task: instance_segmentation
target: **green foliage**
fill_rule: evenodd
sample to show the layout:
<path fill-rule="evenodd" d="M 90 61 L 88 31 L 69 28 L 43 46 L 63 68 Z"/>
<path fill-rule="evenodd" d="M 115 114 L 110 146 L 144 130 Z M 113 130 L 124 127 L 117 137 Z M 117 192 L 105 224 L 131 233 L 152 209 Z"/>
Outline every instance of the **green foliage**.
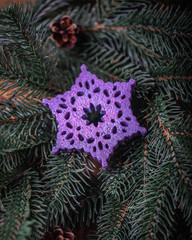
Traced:
<path fill-rule="evenodd" d="M 0 11 L 0 94 L 7 99 L 0 100 L 0 239 L 28 240 L 37 239 L 47 230 L 54 228 L 57 224 L 63 227 L 70 227 L 77 231 L 78 227 L 90 226 L 95 222 L 98 228 L 86 239 L 118 240 L 176 239 L 177 229 L 177 210 L 181 212 L 183 220 L 188 228 L 192 228 L 192 148 L 191 144 L 192 132 L 191 102 L 192 90 L 191 50 L 192 36 L 192 15 L 190 11 L 161 4 L 156 1 L 141 0 L 115 1 L 38 0 L 32 10 L 30 5 L 12 5 Z M 42 98 L 50 98 L 70 89 L 79 73 L 82 62 L 86 64 L 89 70 L 105 81 L 116 81 L 125 82 L 132 78 L 136 79 L 136 86 L 133 92 L 132 105 L 134 113 L 141 125 L 147 127 L 148 133 L 144 138 L 138 137 L 126 142 L 118 148 L 110 162 L 110 166 L 106 171 L 102 170 L 95 173 L 96 167 L 89 156 L 84 153 L 62 153 L 58 155 L 52 155 L 51 150 L 55 143 L 57 130 L 57 124 L 50 111 L 41 104 Z M 49 23 L 67 14 L 81 29 L 74 49 L 60 49 L 50 39 Z"/>
<path fill-rule="evenodd" d="M 58 156 L 51 156 L 51 154 L 47 160 L 47 169 L 44 173 L 43 181 L 45 182 L 45 200 L 46 204 L 48 213 L 49 222 L 54 225 L 59 224 L 65 225 L 67 221 L 70 221 L 73 225 L 74 223 L 70 216 L 80 205 L 80 197 L 85 195 L 85 188 L 90 186 L 89 183 L 89 176 L 88 174 L 92 169 L 86 165 L 85 159 L 82 155 L 68 154 L 62 154 Z M 65 212 L 65 215 L 62 213 Z"/>
<path fill-rule="evenodd" d="M 0 43 L 2 46 L 1 53 L 0 57 L 1 61 L 0 71 L 2 84 L 1 85 L 1 91 L 6 91 L 14 89 L 12 96 L 17 95 L 18 97 L 27 94 L 26 98 L 27 97 L 35 97 L 50 93 L 56 90 L 51 90 L 48 85 L 49 83 L 48 77 L 52 70 L 51 66 L 53 65 L 52 60 L 49 53 L 49 59 L 45 54 L 43 49 L 44 45 L 44 32 L 42 32 L 40 36 L 36 34 L 36 29 L 32 21 L 32 15 L 31 11 L 23 9 L 22 5 L 17 6 L 12 4 L 10 7 L 6 9 L 1 11 L 0 18 L 1 29 L 0 38 L 1 38 Z M 7 89 L 7 85 L 9 86 Z"/>
<path fill-rule="evenodd" d="M 143 183 L 143 167 L 144 149 L 145 151 L 144 142 L 140 139 L 135 139 L 134 145 L 131 144 L 127 146 L 124 154 L 128 157 L 124 164 L 111 172 L 103 172 L 103 176 L 102 189 L 106 198 L 106 201 L 102 209 L 99 221 L 98 231 L 99 239 L 129 239 L 132 226 L 131 221 L 130 215 L 131 211 L 129 206 L 133 203 L 140 193 L 139 192 L 141 187 Z"/>
<path fill-rule="evenodd" d="M 29 200 L 31 196 L 31 191 L 30 180 L 29 176 L 24 176 L 20 179 L 18 178 L 11 186 L 7 186 L 6 191 L 5 189 L 3 193 L 4 197 L 2 203 L 1 226 L 0 234 L 2 239 L 12 239 L 18 237 L 18 239 L 25 239 L 26 236 L 30 236 L 31 230 L 31 225 L 35 222 L 31 222 L 26 219 L 29 217 L 30 206 L 29 208 Z"/>

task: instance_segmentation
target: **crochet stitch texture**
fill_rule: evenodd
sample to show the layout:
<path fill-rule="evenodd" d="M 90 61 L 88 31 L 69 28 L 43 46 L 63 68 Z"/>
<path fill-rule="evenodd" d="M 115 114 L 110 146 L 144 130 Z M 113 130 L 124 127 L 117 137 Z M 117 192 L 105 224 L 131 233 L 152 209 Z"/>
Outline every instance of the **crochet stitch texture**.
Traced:
<path fill-rule="evenodd" d="M 109 82 L 106 83 L 87 70 L 85 64 L 80 67 L 82 71 L 77 79 L 75 84 L 71 87 L 71 90 L 66 92 L 62 95 L 58 95 L 50 100 L 44 98 L 42 101 L 45 106 L 49 107 L 56 119 L 58 124 L 58 129 L 56 145 L 52 150 L 53 154 L 57 154 L 61 151 L 68 152 L 73 150 L 82 151 L 93 156 L 92 157 L 102 164 L 102 168 L 105 169 L 108 167 L 107 161 L 113 153 L 118 144 L 131 137 L 140 133 L 143 135 L 146 133 L 146 129 L 140 126 L 132 112 L 130 103 L 131 97 L 131 90 L 135 83 L 135 79 L 130 79 L 129 82 L 117 82 L 113 83 Z"/>

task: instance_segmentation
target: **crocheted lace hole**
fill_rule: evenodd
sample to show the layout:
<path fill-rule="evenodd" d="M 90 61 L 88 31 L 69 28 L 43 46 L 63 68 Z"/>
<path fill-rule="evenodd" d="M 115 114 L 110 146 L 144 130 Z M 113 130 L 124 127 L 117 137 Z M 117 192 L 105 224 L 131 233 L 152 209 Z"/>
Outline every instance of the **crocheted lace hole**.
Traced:
<path fill-rule="evenodd" d="M 67 122 L 66 125 L 68 128 L 72 129 L 74 127 L 70 124 L 72 123 Z"/>
<path fill-rule="evenodd" d="M 78 137 L 80 141 L 84 141 L 84 137 L 80 134 L 78 134 Z"/>
<path fill-rule="evenodd" d="M 66 136 L 66 140 L 71 139 L 73 137 L 73 133 L 70 133 Z"/>
<path fill-rule="evenodd" d="M 91 98 L 92 97 L 91 94 L 88 94 L 88 98 Z"/>
<path fill-rule="evenodd" d="M 90 125 L 92 124 L 96 127 L 98 126 L 99 122 L 104 122 L 103 116 L 107 113 L 106 112 L 102 110 L 102 108 L 101 104 L 100 104 L 96 106 L 95 107 L 93 103 L 90 103 L 90 104 L 89 108 L 83 108 L 84 114 L 80 117 L 84 120 L 86 120 L 86 125 Z"/>
<path fill-rule="evenodd" d="M 95 139 L 91 137 L 92 138 L 88 138 L 87 140 L 87 144 L 88 143 L 90 144 L 93 143 Z"/>
<path fill-rule="evenodd" d="M 79 81 L 79 86 L 82 87 L 83 87 L 82 83 L 80 82 Z"/>
<path fill-rule="evenodd" d="M 78 91 L 77 94 L 77 96 L 81 96 L 80 97 L 84 95 L 84 92 L 82 91 Z"/>
<path fill-rule="evenodd" d="M 71 97 L 71 103 L 73 106 L 76 100 L 75 97 Z"/>
<path fill-rule="evenodd" d="M 65 119 L 68 120 L 70 117 L 70 112 L 67 112 L 65 115 Z"/>
<path fill-rule="evenodd" d="M 103 136 L 104 139 L 109 140 L 111 137 L 111 135 L 109 134 L 107 134 Z"/>
<path fill-rule="evenodd" d="M 122 132 L 126 133 L 127 132 L 126 129 L 122 129 Z"/>
<path fill-rule="evenodd" d="M 93 147 L 93 152 L 96 152 L 96 146 Z"/>
<path fill-rule="evenodd" d="M 126 117 L 126 120 L 129 121 L 132 119 L 130 117 Z"/>
<path fill-rule="evenodd" d="M 117 127 L 115 125 L 112 130 L 112 133 L 115 134 L 117 133 Z"/>
<path fill-rule="evenodd" d="M 66 131 L 64 131 L 60 133 L 62 134 L 60 135 L 65 135 L 66 133 Z"/>
<path fill-rule="evenodd" d="M 121 91 L 117 91 L 116 93 L 115 91 L 114 97 L 118 97 L 121 93 Z"/>
<path fill-rule="evenodd" d="M 121 108 L 121 104 L 118 102 L 116 102 L 114 103 L 117 108 Z"/>
<path fill-rule="evenodd" d="M 102 150 L 103 149 L 103 145 L 101 141 L 99 141 L 98 144 L 99 149 Z"/>
<path fill-rule="evenodd" d="M 74 140 L 71 140 L 70 143 L 70 145 L 73 145 L 74 144 Z"/>
<path fill-rule="evenodd" d="M 71 109 L 75 112 L 78 110 L 75 108 Z"/>
<path fill-rule="evenodd" d="M 105 144 L 105 148 L 108 149 L 109 148 L 108 144 Z"/>
<path fill-rule="evenodd" d="M 65 104 L 59 104 L 60 107 L 64 109 L 67 109 L 67 105 Z"/>
<path fill-rule="evenodd" d="M 106 88 L 103 92 L 107 98 L 108 96 L 109 98 L 109 93 L 107 89 Z"/>
<path fill-rule="evenodd" d="M 115 123 L 115 119 L 111 119 L 111 122 L 114 123 Z"/>
<path fill-rule="evenodd" d="M 86 89 L 89 90 L 90 88 L 90 86 L 88 82 L 86 80 L 85 85 Z"/>
<path fill-rule="evenodd" d="M 113 91 L 116 91 L 117 87 L 118 86 L 114 86 L 113 89 Z"/>
<path fill-rule="evenodd" d="M 120 98 L 123 99 L 127 98 L 126 97 L 126 95 L 124 95 Z"/>
<path fill-rule="evenodd" d="M 98 87 L 94 89 L 93 92 L 95 93 L 99 93 L 100 92 L 100 88 Z"/>
<path fill-rule="evenodd" d="M 56 110 L 57 113 L 62 113 L 62 110 L 58 110 L 60 109 Z"/>
<path fill-rule="evenodd" d="M 95 81 L 93 78 L 91 81 L 91 82 L 94 86 Z"/>
<path fill-rule="evenodd" d="M 99 137 L 100 135 L 100 133 L 98 132 L 96 132 L 96 136 Z"/>
<path fill-rule="evenodd" d="M 79 125 L 76 129 L 79 131 L 81 128 Z"/>
<path fill-rule="evenodd" d="M 121 125 L 125 127 L 129 126 L 128 125 L 128 123 L 124 121 L 120 122 Z"/>
<path fill-rule="evenodd" d="M 117 117 L 119 118 L 123 115 L 123 111 L 120 110 L 118 113 Z"/>
<path fill-rule="evenodd" d="M 109 100 L 107 100 L 107 104 L 110 104 L 112 102 Z"/>
<path fill-rule="evenodd" d="M 65 102 L 66 100 L 67 99 L 61 98 L 61 101 Z"/>

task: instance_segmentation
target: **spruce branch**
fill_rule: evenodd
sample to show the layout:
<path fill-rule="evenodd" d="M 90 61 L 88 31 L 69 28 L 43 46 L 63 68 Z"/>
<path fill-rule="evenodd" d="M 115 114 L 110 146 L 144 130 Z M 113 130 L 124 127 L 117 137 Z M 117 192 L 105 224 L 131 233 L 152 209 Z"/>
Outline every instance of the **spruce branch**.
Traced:
<path fill-rule="evenodd" d="M 156 114 L 149 113 L 149 116 L 156 116 L 154 121 L 158 128 L 154 131 L 154 124 L 151 123 L 152 119 L 151 118 L 147 119 L 148 124 L 150 123 L 152 132 L 150 131 L 144 142 L 132 158 L 134 162 L 129 162 L 125 163 L 124 168 L 132 167 L 136 170 L 131 169 L 127 170 L 132 177 L 138 172 L 138 179 L 131 180 L 130 178 L 117 176 L 118 182 L 112 176 L 105 178 L 112 183 L 110 184 L 104 181 L 103 186 L 105 186 L 104 192 L 109 191 L 110 195 L 106 199 L 112 200 L 102 207 L 105 209 L 102 214 L 99 223 L 99 231 L 98 233 L 101 239 L 110 236 L 111 238 L 120 237 L 123 239 L 130 237 L 130 238 L 155 239 L 161 239 L 164 233 L 168 233 L 173 226 L 174 220 L 174 213 L 178 199 L 173 198 L 173 191 L 174 187 L 169 187 L 172 183 L 171 173 L 177 175 L 180 179 L 180 184 L 185 185 L 184 189 L 190 186 L 186 180 L 190 178 L 190 171 L 187 173 L 189 174 L 187 178 L 182 175 L 188 168 L 185 169 L 184 165 L 180 166 L 177 159 L 178 153 L 183 155 L 183 158 L 189 150 L 182 148 L 178 148 L 178 142 L 173 139 L 164 124 L 169 128 L 182 120 L 177 118 L 182 116 L 182 112 L 177 108 L 173 107 L 176 102 L 168 102 L 164 100 L 162 105 L 162 98 L 159 97 L 157 102 L 150 103 L 150 107 L 153 106 L 153 110 Z M 127 201 L 128 205 L 123 209 L 122 201 L 119 198 L 119 196 Z M 121 212 L 121 220 L 119 225 L 117 220 L 120 212 Z M 124 187 L 116 188 L 112 186 L 116 186 L 116 182 Z M 157 213 L 157 209 L 161 209 L 161 216 Z M 180 197 L 184 194 L 183 190 L 179 193 Z M 109 226 L 113 226 L 113 227 L 109 233 Z M 189 194 L 189 187 L 186 193 Z M 164 227 L 166 220 L 166 230 Z M 167 211 L 169 212 L 169 216 L 167 216 Z M 141 158 L 143 163 L 141 165 Z M 187 202 L 186 205 L 191 203 Z M 125 178 L 127 182 L 125 184 Z M 169 206 L 165 208 L 164 206 Z"/>
<path fill-rule="evenodd" d="M 53 92 L 57 93 L 56 89 L 50 87 L 48 77 L 50 74 L 52 63 L 51 53 L 49 53 L 49 56 L 46 56 L 44 49 L 45 45 L 43 41 L 43 35 L 37 36 L 36 28 L 31 18 L 31 11 L 22 9 L 24 8 L 20 4 L 18 8 L 14 5 L 10 5 L 9 7 L 1 11 L 0 21 L 1 27 L 0 35 L 3 40 L 1 43 L 4 46 L 1 50 L 1 62 L 0 66 L 1 80 L 1 91 L 5 92 L 12 89 L 13 91 L 13 96 L 16 95 L 18 96 L 27 95 L 28 98 L 41 97 L 42 93 L 44 96 Z"/>
<path fill-rule="evenodd" d="M 20 150 L 33 147 L 43 142 L 49 142 L 50 140 L 55 138 L 55 136 L 56 128 L 55 131 L 52 124 L 51 128 L 52 130 L 50 133 L 48 137 L 47 132 L 47 130 L 50 129 L 50 125 L 52 122 L 48 119 L 52 119 L 52 117 L 42 112 L 37 113 L 37 108 L 34 113 L 32 110 L 27 113 L 24 108 L 25 113 L 22 116 L 21 105 L 16 107 L 20 107 L 20 111 L 15 111 L 15 115 L 21 115 L 17 119 L 12 116 L 15 119 L 7 120 L 2 120 L 1 123 L 0 131 L 3 141 L 1 148 L 1 151 L 5 153 L 7 152 L 11 152 Z M 6 114 L 6 109 L 1 113 Z M 10 114 L 10 109 L 7 111 L 9 115 Z M 11 136 L 15 135 L 16 137 L 14 138 Z M 29 115 L 26 117 L 24 116 Z M 11 111 L 13 113 L 14 109 L 13 111 Z"/>
<path fill-rule="evenodd" d="M 1 216 L 1 233 L 2 239 L 11 239 L 15 237 L 17 239 L 23 239 L 27 238 L 32 239 L 31 236 L 38 237 L 42 234 L 42 230 L 44 226 L 46 217 L 45 210 L 44 212 L 45 207 L 40 195 L 42 191 L 42 185 L 39 179 L 37 172 L 27 170 L 27 172 L 24 167 L 20 167 L 10 173 L 8 178 L 6 173 L 1 173 L 0 182 L 2 196 L 2 200 L 3 208 L 0 210 L 4 213 Z"/>
<path fill-rule="evenodd" d="M 80 197 L 84 196 L 85 192 L 84 188 L 89 186 L 88 182 L 90 169 L 85 163 L 83 159 L 81 159 L 81 155 L 71 154 L 73 155 L 67 154 L 61 154 L 58 156 L 49 156 L 48 161 L 46 166 L 47 170 L 44 174 L 45 174 L 43 180 L 45 184 L 45 201 L 48 207 L 48 211 L 49 223 L 53 224 L 57 224 L 59 218 L 62 225 L 66 224 L 69 221 L 73 225 L 74 223 L 70 217 L 71 212 L 77 212 L 77 207 L 80 207 Z M 65 211 L 65 215 L 63 215 L 63 211 Z"/>
<path fill-rule="evenodd" d="M 30 236 L 30 228 L 26 235 L 25 236 L 25 231 L 22 231 L 22 225 L 30 225 L 34 223 L 27 220 L 29 215 L 29 200 L 31 196 L 31 191 L 30 180 L 29 176 L 26 176 L 22 178 L 20 183 L 13 188 L 6 192 L 2 202 L 4 209 L 4 213 L 2 214 L 0 219 L 1 223 L 0 236 L 1 234 L 2 239 L 9 239 L 16 238 L 19 236 L 25 237 Z"/>
<path fill-rule="evenodd" d="M 161 236 L 164 237 L 164 233 L 170 232 L 169 228 L 172 227 L 174 220 L 174 213 L 177 199 L 173 198 L 174 194 L 173 193 L 172 178 L 169 177 L 176 174 L 181 180 L 182 184 L 190 186 L 191 182 L 187 182 L 191 175 L 183 176 L 184 172 L 187 173 L 183 166 L 179 165 L 178 161 L 181 161 L 177 158 L 178 152 L 183 155 L 183 160 L 185 159 L 186 149 L 181 149 L 176 141 L 170 135 L 168 128 L 170 129 L 172 124 L 176 121 L 180 112 L 178 109 L 173 110 L 174 108 L 168 108 L 175 103 L 166 104 L 164 101 L 163 105 L 161 96 L 155 103 L 154 101 L 153 111 L 156 113 L 149 116 L 153 116 L 157 119 L 148 119 L 153 127 L 150 129 L 157 132 L 151 132 L 147 137 L 148 146 L 145 151 L 146 153 L 145 162 L 144 166 L 148 165 L 150 168 L 148 171 L 145 166 L 144 194 L 142 198 L 137 198 L 140 202 L 135 204 L 135 212 L 138 206 L 142 207 L 142 201 L 144 210 L 141 223 L 135 222 L 134 229 L 133 227 L 134 236 L 146 239 L 161 239 Z M 154 129 L 154 125 L 158 126 L 155 131 Z M 183 191 L 178 194 L 183 195 Z M 138 219 L 137 214 L 134 219 Z M 158 160 L 157 165 L 154 163 Z M 161 182 L 157 181 L 161 178 Z M 168 211 L 170 215 L 166 215 Z M 160 133 L 157 129 L 160 128 Z M 153 125 L 151 121 L 155 122 Z M 155 186 L 155 193 L 153 190 Z M 166 209 L 163 208 L 167 205 Z M 172 115 L 170 112 L 172 109 Z M 154 136 L 151 139 L 150 136 Z M 169 146 L 169 149 L 165 146 Z M 160 210 L 161 214 L 158 214 Z"/>
<path fill-rule="evenodd" d="M 97 39 L 93 38 L 94 43 L 92 43 L 89 47 L 88 43 L 84 51 L 76 56 L 79 60 L 90 66 L 93 69 L 97 69 L 104 77 L 104 79 L 111 79 L 114 81 L 127 81 L 131 78 L 136 78 L 139 83 L 143 84 L 143 86 L 148 86 L 143 83 L 149 82 L 149 88 L 151 81 L 151 76 L 146 73 L 143 69 L 138 67 L 137 65 L 132 63 L 131 58 L 124 55 L 119 48 L 123 42 L 116 34 L 116 37 L 121 41 L 114 40 L 116 41 L 112 42 L 114 35 L 106 34 L 106 40 L 110 36 L 111 40 L 110 43 L 104 41 L 104 37 L 102 42 L 96 43 Z M 105 64 L 104 66 L 103 68 L 103 64 Z"/>
<path fill-rule="evenodd" d="M 71 0 L 63 0 L 65 1 L 57 0 L 48 0 L 44 1 L 40 0 L 35 2 L 35 7 L 34 5 L 33 12 L 34 16 L 33 17 L 35 22 L 40 22 L 44 20 L 44 18 L 52 16 L 52 18 L 57 15 L 58 12 L 64 10 L 68 7 L 69 7 L 70 1 Z M 53 14 L 54 12 L 54 16 Z"/>
<path fill-rule="evenodd" d="M 143 146 L 145 142 L 135 139 L 134 144 L 130 146 L 125 152 L 127 159 L 120 167 L 113 172 L 103 172 L 103 182 L 101 188 L 103 192 L 106 199 L 105 203 L 102 209 L 98 222 L 99 224 L 98 229 L 98 233 L 99 239 L 105 239 L 109 238 L 114 239 L 116 238 L 123 239 L 129 238 L 131 230 L 130 217 L 130 207 L 135 201 L 139 194 L 138 190 L 142 186 L 143 182 L 143 165 L 141 164 L 141 160 L 144 156 Z"/>
<path fill-rule="evenodd" d="M 0 131 L 1 138 L 0 145 L 0 164 L 3 169 L 11 169 L 19 164 L 25 160 L 26 156 L 30 156 L 30 151 L 32 151 L 32 156 L 34 155 L 33 148 L 37 147 L 36 148 L 35 152 L 36 157 L 41 156 L 41 160 L 43 161 L 53 145 L 53 141 L 55 140 L 56 133 L 56 129 L 55 121 L 52 115 L 50 115 L 44 107 L 36 101 L 27 102 L 10 100 L 10 101 L 1 104 L 1 108 L 0 121 L 1 122 Z M 49 135 L 46 134 L 49 129 Z M 25 152 L 29 150 L 29 153 Z"/>
<path fill-rule="evenodd" d="M 168 95 L 171 91 L 171 96 L 173 96 L 178 101 L 180 99 L 183 101 L 190 101 L 192 95 L 191 82 L 191 68 L 189 62 L 185 60 L 182 64 L 178 65 L 175 61 L 166 66 L 156 69 L 151 69 L 150 71 L 154 78 L 153 81 L 156 85 L 164 88 Z"/>
<path fill-rule="evenodd" d="M 105 17 L 104 25 L 117 26 L 126 27 L 127 25 L 133 27 L 143 28 L 147 30 L 155 31 L 156 28 L 161 30 L 159 31 L 168 34 L 177 34 L 177 31 L 181 31 L 181 33 L 178 32 L 178 35 L 185 35 L 185 33 L 190 36 L 191 26 L 191 16 L 189 13 L 186 17 L 186 13 L 190 11 L 186 9 L 184 11 L 180 12 L 180 7 L 175 8 L 174 6 L 163 5 L 154 1 L 128 1 L 130 2 L 119 1 L 119 4 L 117 4 L 109 18 Z M 150 14 L 153 18 L 148 18 Z"/>
<path fill-rule="evenodd" d="M 171 151 L 172 162 L 175 164 L 176 168 L 184 182 L 185 183 L 191 185 L 191 183 L 187 180 L 191 178 L 191 176 L 184 176 L 184 171 L 186 174 L 186 170 L 180 168 L 180 162 L 179 158 L 176 157 L 179 155 L 183 155 L 182 163 L 186 159 L 187 162 L 189 157 L 190 158 L 192 157 L 191 152 L 188 144 L 186 144 L 187 142 L 185 138 L 185 145 L 186 143 L 185 147 L 182 142 L 178 140 L 177 139 L 175 135 L 171 135 L 171 129 L 180 122 L 179 124 L 181 125 L 181 121 L 183 121 L 183 113 L 175 103 L 176 102 L 172 101 L 166 103 L 162 101 L 162 97 L 157 97 L 156 102 L 153 103 L 153 108 L 154 113 L 153 115 L 156 119 L 155 123 L 158 124 L 159 130 L 158 128 L 157 132 L 161 132 L 166 142 L 166 144 L 168 144 Z M 157 143 L 160 136 L 160 134 L 155 140 L 154 138 L 153 144 Z M 154 121 L 154 119 L 148 119 L 149 122 Z M 159 105 L 159 99 L 161 102 L 161 108 Z M 190 172 L 189 170 L 189 174 L 191 174 Z"/>
<path fill-rule="evenodd" d="M 1 11 L 0 16 L 0 41 L 1 45 L 0 68 L 0 93 L 10 93 L 11 98 L 0 104 L 0 168 L 1 206 L 3 223 L 2 234 L 20 239 L 38 239 L 49 226 L 54 227 L 58 224 L 67 226 L 88 225 L 96 221 L 98 226 L 98 239 L 171 239 L 176 227 L 176 213 L 179 208 L 187 224 L 191 226 L 192 187 L 191 108 L 191 52 L 190 45 L 192 37 L 191 13 L 172 6 L 167 6 L 146 0 L 115 1 L 111 0 L 79 3 L 71 0 L 39 0 L 33 10 L 14 5 Z M 94 165 L 86 154 L 64 153 L 52 156 L 51 150 L 55 140 L 57 128 L 55 120 L 40 102 L 43 97 L 51 97 L 69 89 L 77 77 L 82 63 L 86 63 L 90 70 L 105 81 L 127 81 L 131 78 L 135 79 L 137 84 L 131 102 L 134 114 L 141 123 L 144 117 L 148 134 L 143 138 L 136 138 L 124 144 L 117 155 L 110 161 L 111 165 L 107 171 L 101 171 L 93 178 Z M 49 41 L 49 23 L 64 15 L 70 15 L 71 19 L 78 24 L 81 29 L 76 47 L 72 50 L 65 50 L 55 47 L 54 43 Z M 15 227 L 18 219 L 20 229 Z"/>
<path fill-rule="evenodd" d="M 45 228 L 46 230 L 47 214 L 46 209 L 47 207 L 44 201 L 43 195 L 44 189 L 43 183 L 41 179 L 39 179 L 39 175 L 38 172 L 34 171 L 32 171 L 30 172 L 31 180 L 31 187 L 32 191 L 30 201 L 30 209 L 31 215 L 30 213 L 29 219 L 30 221 L 34 221 L 37 223 L 32 225 L 32 230 L 31 239 L 37 239 L 41 236 L 43 235 Z"/>

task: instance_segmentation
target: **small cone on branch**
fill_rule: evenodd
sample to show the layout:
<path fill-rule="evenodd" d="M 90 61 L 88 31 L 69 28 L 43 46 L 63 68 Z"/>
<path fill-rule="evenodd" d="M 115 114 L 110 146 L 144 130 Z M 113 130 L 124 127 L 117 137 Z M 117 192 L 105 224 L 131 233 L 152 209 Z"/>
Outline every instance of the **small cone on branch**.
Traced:
<path fill-rule="evenodd" d="M 68 228 L 67 228 L 64 230 L 63 230 L 58 226 L 57 225 L 53 231 L 46 232 L 42 238 L 39 240 L 76 240 L 76 238 L 72 231 Z"/>
<path fill-rule="evenodd" d="M 50 25 L 51 31 L 51 37 L 53 41 L 57 44 L 57 46 L 64 48 L 72 48 L 74 47 L 77 40 L 76 34 L 80 33 L 79 32 L 79 29 L 75 23 L 72 23 L 72 20 L 68 17 L 70 16 L 63 16 L 63 17 L 54 22 L 53 21 Z"/>

